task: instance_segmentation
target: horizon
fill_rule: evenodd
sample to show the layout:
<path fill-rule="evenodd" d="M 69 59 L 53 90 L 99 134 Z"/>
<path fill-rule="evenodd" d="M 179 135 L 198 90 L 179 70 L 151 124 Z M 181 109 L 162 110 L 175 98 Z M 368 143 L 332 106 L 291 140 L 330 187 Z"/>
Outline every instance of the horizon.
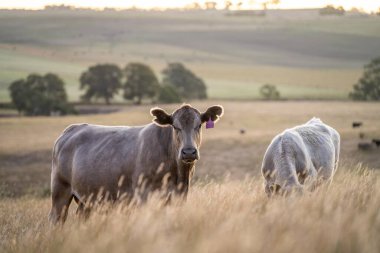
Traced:
<path fill-rule="evenodd" d="M 181 9 L 191 4 L 196 2 L 203 6 L 206 1 L 176 0 L 166 0 L 165 3 L 157 3 L 157 1 L 151 0 L 139 0 L 141 1 L 133 0 L 128 1 L 112 0 L 105 1 L 101 0 L 96 2 L 88 0 L 34 0 L 33 2 L 26 0 L 15 0 L 13 1 L 0 1 L 0 9 L 18 9 L 39 10 L 43 9 L 47 5 L 64 5 L 73 6 L 79 8 L 90 8 L 97 9 L 112 8 L 123 9 L 135 7 L 141 9 Z M 277 5 L 268 5 L 268 8 L 273 9 L 294 9 L 321 8 L 327 5 L 342 6 L 347 10 L 355 8 L 368 12 L 371 12 L 379 10 L 380 4 L 370 0 L 364 0 L 359 3 L 354 0 L 314 0 L 300 3 L 298 0 L 283 0 Z M 257 1 L 251 1 L 247 0 L 243 2 L 241 9 L 260 9 L 263 2 L 263 0 Z M 217 3 L 217 9 L 223 9 L 225 0 L 215 0 Z M 230 1 L 235 5 L 239 1 Z"/>

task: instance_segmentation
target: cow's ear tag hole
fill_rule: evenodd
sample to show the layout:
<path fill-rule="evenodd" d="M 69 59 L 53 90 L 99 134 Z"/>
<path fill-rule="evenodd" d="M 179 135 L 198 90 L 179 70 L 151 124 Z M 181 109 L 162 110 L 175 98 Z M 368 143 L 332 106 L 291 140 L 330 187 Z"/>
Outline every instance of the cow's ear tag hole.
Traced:
<path fill-rule="evenodd" d="M 209 119 L 206 123 L 206 129 L 213 128 L 214 128 L 214 123 L 211 119 L 210 117 Z"/>

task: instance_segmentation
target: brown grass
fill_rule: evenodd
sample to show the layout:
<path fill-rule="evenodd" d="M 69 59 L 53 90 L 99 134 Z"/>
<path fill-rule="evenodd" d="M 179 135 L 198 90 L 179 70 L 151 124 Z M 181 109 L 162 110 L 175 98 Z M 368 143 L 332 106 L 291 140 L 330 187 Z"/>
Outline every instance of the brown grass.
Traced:
<path fill-rule="evenodd" d="M 212 182 L 205 185 L 195 185 L 192 189 L 187 202 L 182 204 L 178 203 L 165 207 L 154 197 L 146 206 L 134 208 L 119 207 L 95 212 L 87 222 L 80 222 L 71 211 L 69 220 L 63 228 L 50 228 L 47 222 L 47 214 L 50 201 L 32 199 L 4 200 L 0 202 L 0 251 L 13 252 L 229 252 L 379 252 L 380 248 L 379 232 L 380 228 L 380 183 L 374 171 L 360 168 L 341 168 L 330 188 L 323 187 L 313 193 L 298 197 L 267 199 L 262 190 L 260 180 L 252 179 L 241 181 L 226 180 L 219 183 Z"/>
<path fill-rule="evenodd" d="M 258 175 L 264 153 L 272 138 L 284 129 L 305 122 L 314 116 L 321 117 L 323 121 L 337 129 L 342 134 L 342 159 L 347 161 L 350 165 L 360 163 L 371 168 L 380 168 L 380 148 L 367 152 L 361 152 L 357 150 L 358 136 L 359 130 L 350 128 L 352 121 L 357 120 L 365 122 L 362 130 L 368 139 L 380 136 L 380 116 L 378 103 L 328 102 L 233 102 L 219 101 L 210 101 L 193 104 L 202 111 L 212 104 L 222 104 L 225 108 L 225 114 L 222 120 L 217 124 L 215 129 L 203 131 L 203 142 L 201 150 L 201 159 L 197 166 L 195 180 L 207 181 L 211 178 L 217 180 L 223 178 L 225 174 L 229 174 L 232 179 L 243 179 L 246 175 L 251 176 Z M 86 115 L 62 117 L 0 118 L 0 191 L 0 196 L 20 196 L 24 195 L 45 196 L 49 193 L 51 149 L 55 140 L 67 125 L 74 123 L 86 122 L 95 124 L 118 125 L 139 125 L 148 123 L 152 120 L 149 114 L 150 105 L 136 107 L 130 106 L 117 113 L 102 115 Z M 163 105 L 164 110 L 172 111 L 177 105 Z M 242 128 L 246 130 L 246 134 L 242 135 L 238 132 Z"/>
<path fill-rule="evenodd" d="M 68 124 L 82 122 L 112 125 L 138 125 L 150 122 L 149 110 L 151 106 L 127 107 L 120 112 L 106 115 L 88 115 L 53 118 L 44 117 L 26 118 L 0 118 L 0 252 L 244 252 L 380 252 L 380 183 L 379 179 L 380 157 L 380 149 L 364 152 L 357 151 L 358 130 L 350 128 L 353 120 L 364 121 L 363 131 L 368 138 L 380 136 L 379 103 L 327 102 L 210 102 L 193 104 L 201 110 L 205 110 L 209 104 L 224 104 L 226 116 L 211 130 L 203 130 L 204 140 L 201 150 L 201 159 L 197 166 L 194 183 L 187 202 L 164 207 L 155 197 L 146 206 L 129 208 L 121 206 L 107 210 L 107 207 L 94 213 L 87 222 L 81 222 L 74 216 L 75 203 L 73 203 L 67 224 L 62 228 L 50 228 L 46 218 L 51 204 L 48 198 L 50 173 L 51 149 L 54 141 Z M 301 197 L 267 199 L 262 188 L 263 182 L 259 171 L 262 158 L 266 148 L 273 136 L 284 129 L 306 121 L 315 115 L 337 129 L 342 135 L 342 163 L 331 187 L 322 187 L 315 192 Z M 242 127 L 246 130 L 245 136 L 238 133 Z M 359 162 L 370 169 L 357 168 Z M 175 106 L 162 106 L 169 111 Z"/>

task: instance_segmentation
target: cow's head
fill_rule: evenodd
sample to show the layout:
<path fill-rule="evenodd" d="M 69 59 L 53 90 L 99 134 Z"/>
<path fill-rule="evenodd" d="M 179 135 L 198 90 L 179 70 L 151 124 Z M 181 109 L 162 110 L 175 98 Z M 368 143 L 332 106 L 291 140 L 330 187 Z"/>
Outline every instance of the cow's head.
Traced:
<path fill-rule="evenodd" d="M 164 127 L 172 127 L 173 131 L 173 137 L 176 149 L 178 150 L 178 159 L 184 163 L 190 164 L 199 159 L 199 149 L 201 142 L 201 125 L 211 119 L 215 123 L 223 114 L 223 107 L 218 105 L 209 107 L 205 112 L 201 113 L 196 109 L 189 105 L 184 105 L 170 114 L 166 113 L 162 108 L 151 108 L 151 115 L 155 117 L 153 121 L 158 125 Z"/>

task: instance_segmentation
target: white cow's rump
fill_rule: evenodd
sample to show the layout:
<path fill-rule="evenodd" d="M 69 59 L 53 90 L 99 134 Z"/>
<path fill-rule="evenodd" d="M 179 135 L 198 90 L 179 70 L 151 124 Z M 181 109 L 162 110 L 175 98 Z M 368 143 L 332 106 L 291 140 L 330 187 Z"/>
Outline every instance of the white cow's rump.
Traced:
<path fill-rule="evenodd" d="M 262 173 L 265 179 L 265 191 L 269 196 L 275 193 L 287 193 L 291 191 L 301 192 L 305 189 L 312 190 L 321 182 L 326 181 L 331 181 L 338 165 L 340 146 L 340 137 L 338 132 L 331 127 L 325 124 L 319 118 L 313 118 L 305 124 L 286 130 L 274 138 L 265 153 L 262 165 Z"/>

